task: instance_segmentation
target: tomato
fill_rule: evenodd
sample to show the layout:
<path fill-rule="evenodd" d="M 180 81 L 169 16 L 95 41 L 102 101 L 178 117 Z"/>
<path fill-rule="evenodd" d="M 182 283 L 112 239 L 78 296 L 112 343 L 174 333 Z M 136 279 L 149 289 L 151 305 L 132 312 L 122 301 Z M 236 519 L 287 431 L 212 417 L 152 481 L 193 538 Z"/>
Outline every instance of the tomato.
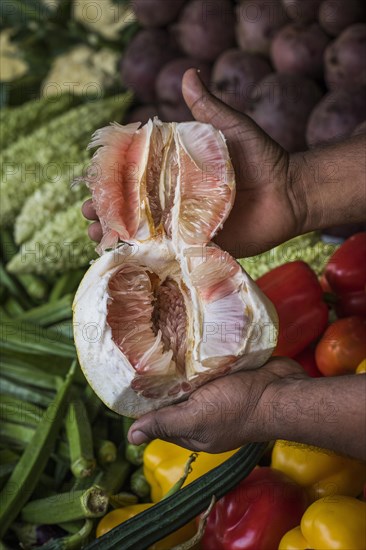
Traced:
<path fill-rule="evenodd" d="M 324 375 L 329 376 L 354 373 L 357 367 L 366 355 L 366 319 L 354 316 L 335 321 L 332 325 L 330 325 L 323 335 L 316 348 L 315 356 L 317 365 L 319 369 Z"/>

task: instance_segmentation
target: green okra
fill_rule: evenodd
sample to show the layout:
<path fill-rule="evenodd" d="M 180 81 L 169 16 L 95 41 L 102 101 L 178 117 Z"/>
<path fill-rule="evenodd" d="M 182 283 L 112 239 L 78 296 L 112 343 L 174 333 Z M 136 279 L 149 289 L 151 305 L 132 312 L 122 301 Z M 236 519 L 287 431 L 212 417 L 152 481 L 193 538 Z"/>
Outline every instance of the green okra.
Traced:
<path fill-rule="evenodd" d="M 137 504 L 138 500 L 138 497 L 134 494 L 127 492 L 121 492 L 110 496 L 110 503 L 113 508 L 118 508 L 135 504 Z"/>
<path fill-rule="evenodd" d="M 103 408 L 103 403 L 96 394 L 89 384 L 85 388 L 83 394 L 83 400 L 85 404 L 90 422 L 94 422 Z"/>
<path fill-rule="evenodd" d="M 69 319 L 53 324 L 50 325 L 49 328 L 57 332 L 61 335 L 71 339 L 73 338 L 73 324 L 71 319 Z"/>
<path fill-rule="evenodd" d="M 6 288 L 11 295 L 16 298 L 20 305 L 25 308 L 31 308 L 31 303 L 29 299 L 23 289 L 18 285 L 14 279 L 14 277 L 9 274 L 2 262 L 0 262 L 0 285 Z"/>
<path fill-rule="evenodd" d="M 4 534 L 30 497 L 40 478 L 52 451 L 66 412 L 71 387 L 76 367 L 76 362 L 74 362 L 63 384 L 58 391 L 53 402 L 48 408 L 40 423 L 39 423 L 29 444 L 26 448 L 10 477 L 0 494 L 1 509 L 0 510 L 0 539 Z"/>
<path fill-rule="evenodd" d="M 49 354 L 63 357 L 74 358 L 76 353 L 72 340 L 61 335 L 56 332 L 38 325 L 23 321 L 11 320 L 0 320 L 0 341 L 3 349 L 10 351 L 14 351 L 31 354 Z"/>
<path fill-rule="evenodd" d="M 66 294 L 73 294 L 77 288 L 79 284 L 85 273 L 85 270 L 81 269 L 68 271 L 59 277 L 54 285 L 51 290 L 49 297 L 49 302 L 56 302 Z"/>
<path fill-rule="evenodd" d="M 0 420 L 14 422 L 18 424 L 23 424 L 32 426 L 36 426 L 42 418 L 45 410 L 36 405 L 11 396 L 3 396 L 0 405 Z"/>
<path fill-rule="evenodd" d="M 0 394 L 13 396 L 27 402 L 46 407 L 48 407 L 52 401 L 54 394 L 48 391 L 36 388 L 32 388 L 25 386 L 23 386 L 18 383 L 3 376 L 0 376 Z"/>
<path fill-rule="evenodd" d="M 143 471 L 143 467 L 139 467 L 138 469 L 133 472 L 130 478 L 130 485 L 131 489 L 138 497 L 143 498 L 148 497 L 150 494 L 151 488 L 144 475 Z"/>
<path fill-rule="evenodd" d="M 0 438 L 11 445 L 14 445 L 18 448 L 22 448 L 27 446 L 31 441 L 35 433 L 35 429 L 33 427 L 25 426 L 21 424 L 14 424 L 16 423 L 2 421 L 0 424 Z"/>
<path fill-rule="evenodd" d="M 57 524 L 87 518 L 97 518 L 102 516 L 106 513 L 109 502 L 107 493 L 99 487 L 93 486 L 84 491 L 72 491 L 65 493 L 60 493 L 48 498 L 35 500 L 31 501 L 24 506 L 21 512 L 21 519 L 26 522 L 33 523 L 37 523 L 41 520 L 43 524 Z"/>
<path fill-rule="evenodd" d="M 79 550 L 80 548 L 84 548 L 85 544 L 91 536 L 94 526 L 93 520 L 87 519 L 84 523 L 81 529 L 77 532 L 73 533 L 68 536 L 50 541 L 41 547 L 44 550 Z"/>
<path fill-rule="evenodd" d="M 128 462 L 122 457 L 118 456 L 115 462 L 110 463 L 105 469 L 100 476 L 96 481 L 96 485 L 106 491 L 110 495 L 118 492 L 122 488 L 128 477 L 130 470 L 130 466 Z"/>
<path fill-rule="evenodd" d="M 96 466 L 96 461 L 94 456 L 92 432 L 89 420 L 85 406 L 81 399 L 75 399 L 70 403 L 65 423 L 66 433 L 69 446 L 71 469 L 75 477 L 85 477 L 90 476 Z"/>
<path fill-rule="evenodd" d="M 19 459 L 19 454 L 9 449 L 4 449 L 0 450 L 0 465 L 2 465 L 15 462 Z"/>
<path fill-rule="evenodd" d="M 44 373 L 51 375 L 62 377 L 66 376 L 71 364 L 70 358 L 63 357 L 59 357 L 49 354 L 28 354 L 15 349 L 7 350 L 3 349 L 0 358 L 0 371 L 2 368 L 4 373 L 5 371 L 13 366 L 19 366 L 33 370 L 35 369 Z M 85 378 L 80 376 L 81 372 L 80 367 L 77 367 L 74 378 L 75 382 L 85 381 Z"/>
<path fill-rule="evenodd" d="M 41 300 L 46 297 L 48 290 L 48 284 L 39 277 L 32 274 L 21 274 L 19 275 L 14 275 L 14 279 L 18 281 L 31 299 Z M 1 238 L 0 241 L 2 254 L 7 263 L 18 253 L 18 247 L 16 246 L 9 229 L 3 228 L 0 233 Z"/>
<path fill-rule="evenodd" d="M 21 381 L 22 385 L 31 386 L 36 386 L 34 387 L 50 391 L 55 391 L 57 379 L 58 377 L 31 366 L 11 363 L 13 364 L 7 365 L 6 372 L 6 377 L 11 380 L 17 381 Z"/>
<path fill-rule="evenodd" d="M 4 305 L 4 307 L 9 317 L 18 317 L 18 316 L 23 314 L 24 313 L 24 309 L 19 303 L 13 296 L 9 296 Z"/>
<path fill-rule="evenodd" d="M 48 302 L 39 306 L 26 311 L 21 312 L 18 316 L 18 320 L 32 322 L 44 327 L 61 322 L 72 317 L 72 306 L 73 296 L 69 294 L 52 303 Z"/>
<path fill-rule="evenodd" d="M 143 463 L 143 457 L 144 451 L 147 445 L 147 444 L 136 445 L 128 443 L 126 446 L 125 451 L 125 456 L 128 461 L 132 464 L 138 466 L 142 465 Z"/>
<path fill-rule="evenodd" d="M 97 457 L 98 462 L 101 466 L 114 462 L 117 458 L 117 448 L 114 442 L 106 439 L 102 439 L 96 438 L 95 441 L 95 449 Z"/>

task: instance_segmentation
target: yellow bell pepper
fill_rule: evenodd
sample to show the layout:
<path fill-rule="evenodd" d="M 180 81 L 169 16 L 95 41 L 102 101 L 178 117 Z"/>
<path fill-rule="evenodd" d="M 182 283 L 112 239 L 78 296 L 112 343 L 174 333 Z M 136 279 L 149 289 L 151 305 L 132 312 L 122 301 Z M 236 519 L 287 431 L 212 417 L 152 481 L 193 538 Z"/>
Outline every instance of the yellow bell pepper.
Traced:
<path fill-rule="evenodd" d="M 355 374 L 362 374 L 366 373 L 366 359 L 363 359 L 359 365 L 358 366 L 355 372 L 357 373 Z"/>
<path fill-rule="evenodd" d="M 362 492 L 366 479 L 366 466 L 364 462 L 336 454 L 330 451 L 318 448 L 280 440 L 275 443 L 272 453 L 272 467 L 281 471 L 308 490 L 309 496 L 312 501 L 328 495 L 344 495 L 356 497 Z"/>
<path fill-rule="evenodd" d="M 322 498 L 313 503 L 305 512 L 301 521 L 301 525 L 286 533 L 280 541 L 279 550 L 365 550 L 366 546 L 366 503 L 351 497 L 337 495 L 335 496 Z"/>
<path fill-rule="evenodd" d="M 157 439 L 149 443 L 144 452 L 144 466 L 143 464 L 144 475 L 151 487 L 151 498 L 153 502 L 158 502 L 184 474 L 184 468 L 192 452 L 174 444 Z M 197 453 L 198 456 L 192 466 L 192 470 L 188 475 L 183 485 L 185 486 L 222 463 L 235 453 L 236 450 L 217 454 L 213 454 L 202 452 Z"/>
<path fill-rule="evenodd" d="M 153 503 L 145 503 L 127 506 L 113 510 L 104 516 L 99 523 L 96 530 L 96 536 L 101 537 L 115 527 L 142 512 L 154 505 Z M 172 533 L 160 541 L 152 545 L 148 550 L 169 550 L 175 546 L 184 543 L 193 537 L 197 531 L 197 527 L 194 520 Z"/>

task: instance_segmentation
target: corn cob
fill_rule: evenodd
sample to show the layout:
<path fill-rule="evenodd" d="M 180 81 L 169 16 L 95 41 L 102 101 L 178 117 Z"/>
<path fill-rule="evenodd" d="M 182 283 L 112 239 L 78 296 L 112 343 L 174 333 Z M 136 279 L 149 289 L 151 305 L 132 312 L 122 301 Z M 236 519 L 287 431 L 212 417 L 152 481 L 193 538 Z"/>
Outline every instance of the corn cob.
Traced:
<path fill-rule="evenodd" d="M 34 192 L 24 203 L 21 211 L 15 221 L 14 232 L 16 244 L 20 244 L 30 239 L 35 232 L 43 227 L 46 222 L 56 213 L 67 208 L 75 202 L 87 196 L 89 192 L 85 185 L 76 185 L 72 187 L 70 185 L 74 178 L 81 176 L 89 158 L 89 154 L 86 150 L 80 152 L 80 163 L 72 167 L 67 168 L 56 181 L 47 182 Z"/>
<path fill-rule="evenodd" d="M 29 135 L 24 136 L 3 151 L 0 156 L 1 176 L 1 194 L 2 198 L 0 212 L 1 224 L 5 226 L 13 223 L 25 200 L 40 186 L 51 179 L 56 180 L 55 193 L 57 193 L 57 181 L 66 169 L 79 163 L 80 159 L 80 152 L 85 149 L 94 130 L 116 119 L 120 120 L 131 101 L 131 94 L 124 94 L 81 105 L 71 110 L 44 125 Z"/>
<path fill-rule="evenodd" d="M 82 216 L 80 211 L 83 200 L 77 202 L 66 210 L 58 213 L 41 229 L 34 234 L 32 239 L 22 244 L 19 252 L 10 262 L 7 266 L 8 271 L 15 273 L 35 273 L 49 275 L 84 266 L 95 257 L 94 247 L 87 235 L 88 222 Z"/>
<path fill-rule="evenodd" d="M 36 128 L 60 115 L 71 108 L 80 103 L 80 97 L 68 94 L 64 94 L 58 97 L 46 97 L 29 101 L 18 107 L 9 107 L 0 111 L 0 125 L 2 129 L 1 136 L 1 148 L 4 149 L 21 137 L 27 135 Z"/>

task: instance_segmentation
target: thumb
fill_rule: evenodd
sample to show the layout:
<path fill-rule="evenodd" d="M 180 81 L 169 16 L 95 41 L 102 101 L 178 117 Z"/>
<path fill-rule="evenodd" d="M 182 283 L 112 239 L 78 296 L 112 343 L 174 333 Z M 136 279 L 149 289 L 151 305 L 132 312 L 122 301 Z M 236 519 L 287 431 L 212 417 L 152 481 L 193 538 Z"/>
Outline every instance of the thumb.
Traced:
<path fill-rule="evenodd" d="M 173 442 L 180 438 L 188 437 L 194 428 L 195 411 L 192 410 L 192 402 L 189 401 L 178 404 L 162 408 L 162 409 L 148 413 L 137 420 L 131 427 L 128 433 L 128 439 L 130 443 L 137 445 L 144 443 L 157 438 Z"/>

